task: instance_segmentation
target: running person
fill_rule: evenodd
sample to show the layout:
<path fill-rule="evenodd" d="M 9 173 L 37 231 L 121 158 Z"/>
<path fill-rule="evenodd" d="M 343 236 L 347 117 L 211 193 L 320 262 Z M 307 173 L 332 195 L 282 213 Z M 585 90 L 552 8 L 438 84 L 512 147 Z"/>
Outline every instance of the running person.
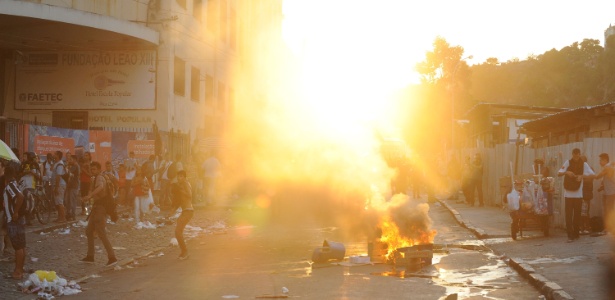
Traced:
<path fill-rule="evenodd" d="M 175 232 L 175 236 L 178 242 L 178 245 L 181 251 L 179 257 L 180 260 L 184 260 L 188 258 L 188 252 L 183 236 L 183 232 L 185 227 L 192 217 L 193 217 L 194 211 L 192 204 L 192 189 L 189 182 L 187 180 L 186 172 L 182 170 L 177 173 L 177 183 L 173 195 L 172 207 L 170 213 L 171 214 L 175 212 L 180 206 L 182 210 L 181 214 L 177 220 Z"/>

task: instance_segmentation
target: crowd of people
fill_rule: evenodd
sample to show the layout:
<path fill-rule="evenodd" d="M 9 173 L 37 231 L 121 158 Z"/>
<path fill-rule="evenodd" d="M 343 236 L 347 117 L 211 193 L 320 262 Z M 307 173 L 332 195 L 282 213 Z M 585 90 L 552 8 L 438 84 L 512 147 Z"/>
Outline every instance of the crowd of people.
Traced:
<path fill-rule="evenodd" d="M 570 159 L 564 161 L 557 174 L 553 174 L 542 158 L 534 159 L 533 175 L 543 179 L 555 175 L 563 177 L 563 191 L 565 220 L 568 242 L 573 242 L 578 239 L 581 234 L 603 233 L 604 227 L 615 228 L 615 224 L 608 223 L 615 208 L 615 164 L 611 162 L 608 153 L 599 154 L 599 164 L 602 169 L 598 172 L 591 167 L 586 156 L 582 155 L 580 149 L 574 148 Z M 477 197 L 480 206 L 484 206 L 482 189 L 483 165 L 480 154 L 476 153 L 473 160 L 468 156 L 463 165 L 453 156 L 449 163 L 447 171 L 452 192 L 449 199 L 458 200 L 459 190 L 464 195 L 465 201 L 469 206 L 474 206 Z M 600 180 L 597 189 L 602 195 L 603 214 L 597 218 L 590 218 L 590 211 L 594 195 L 594 180 Z M 542 181 L 541 186 L 547 201 L 549 214 L 553 213 L 553 187 L 548 185 L 546 181 Z M 460 204 L 464 201 L 459 199 Z"/>
<path fill-rule="evenodd" d="M 24 276 L 26 241 L 26 226 L 31 225 L 34 219 L 31 210 L 34 204 L 29 194 L 42 189 L 44 196 L 56 206 L 57 218 L 53 221 L 59 224 L 75 220 L 80 215 L 87 220 L 86 235 L 88 240 L 87 255 L 81 261 L 86 263 L 94 262 L 94 241 L 97 236 L 106 249 L 109 266 L 115 264 L 117 259 L 106 233 L 105 225 L 109 214 L 104 202 L 109 199 L 121 207 L 133 210 L 135 224 L 142 221 L 147 213 L 156 208 L 168 209 L 168 218 L 181 208 L 181 214 L 178 218 L 175 233 L 180 249 L 179 259 L 188 259 L 188 252 L 183 237 L 183 230 L 193 215 L 193 202 L 203 202 L 213 205 L 217 194 L 217 178 L 221 176 L 220 163 L 213 152 L 206 153 L 206 159 L 194 154 L 189 162 L 183 162 L 181 154 L 177 154 L 172 161 L 169 152 L 163 156 L 152 155 L 145 161 L 140 162 L 132 151 L 128 153 L 128 157 L 115 166 L 110 161 L 104 162 L 104 167 L 87 152 L 80 156 L 67 152 L 55 151 L 41 157 L 32 152 L 24 152 L 20 162 L 0 159 L 0 189 L 3 193 L 0 218 L 0 255 L 7 246 L 15 249 L 15 269 L 9 278 L 20 279 Z M 19 157 L 18 149 L 12 151 Z"/>

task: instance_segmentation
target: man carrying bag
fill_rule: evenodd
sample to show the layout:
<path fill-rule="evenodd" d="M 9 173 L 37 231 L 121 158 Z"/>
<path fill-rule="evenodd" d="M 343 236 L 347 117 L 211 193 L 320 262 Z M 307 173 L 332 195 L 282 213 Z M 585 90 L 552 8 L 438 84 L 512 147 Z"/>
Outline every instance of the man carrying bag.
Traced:
<path fill-rule="evenodd" d="M 87 256 L 80 261 L 93 264 L 95 251 L 94 244 L 95 233 L 101 240 L 106 250 L 108 257 L 107 266 L 117 263 L 117 260 L 114 254 L 114 251 L 108 238 L 105 230 L 107 213 L 105 205 L 108 196 L 106 181 L 100 173 L 101 171 L 101 165 L 97 162 L 90 163 L 92 175 L 95 177 L 92 187 L 91 185 L 90 190 L 84 201 L 93 201 L 92 209 L 88 217 L 88 223 L 86 229 L 87 242 L 88 244 Z"/>

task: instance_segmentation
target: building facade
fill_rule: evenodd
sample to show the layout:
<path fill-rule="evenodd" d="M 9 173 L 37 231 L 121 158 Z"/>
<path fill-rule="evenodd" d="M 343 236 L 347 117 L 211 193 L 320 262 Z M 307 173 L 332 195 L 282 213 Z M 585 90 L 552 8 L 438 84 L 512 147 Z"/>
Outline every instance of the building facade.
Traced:
<path fill-rule="evenodd" d="M 53 126 L 62 128 L 137 131 L 150 131 L 155 122 L 160 131 L 183 133 L 194 139 L 221 135 L 238 100 L 237 95 L 242 95 L 241 101 L 249 101 L 258 83 L 258 57 L 252 54 L 255 48 L 266 48 L 274 43 L 267 42 L 281 38 L 282 0 L 83 0 L 79 1 L 35 0 L 7 1 L 1 0 L 0 6 L 0 118 Z"/>

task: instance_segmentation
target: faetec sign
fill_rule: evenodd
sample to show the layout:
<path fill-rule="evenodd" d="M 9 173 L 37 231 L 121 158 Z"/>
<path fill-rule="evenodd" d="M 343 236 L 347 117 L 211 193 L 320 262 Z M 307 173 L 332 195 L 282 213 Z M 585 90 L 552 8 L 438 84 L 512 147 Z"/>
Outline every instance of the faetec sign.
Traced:
<path fill-rule="evenodd" d="M 86 109 L 155 109 L 155 81 L 156 51 L 73 51 L 67 52 L 25 52 L 25 62 L 16 65 L 16 90 L 15 109 L 26 109 L 30 110 L 45 109 L 69 109 L 73 110 Z"/>

